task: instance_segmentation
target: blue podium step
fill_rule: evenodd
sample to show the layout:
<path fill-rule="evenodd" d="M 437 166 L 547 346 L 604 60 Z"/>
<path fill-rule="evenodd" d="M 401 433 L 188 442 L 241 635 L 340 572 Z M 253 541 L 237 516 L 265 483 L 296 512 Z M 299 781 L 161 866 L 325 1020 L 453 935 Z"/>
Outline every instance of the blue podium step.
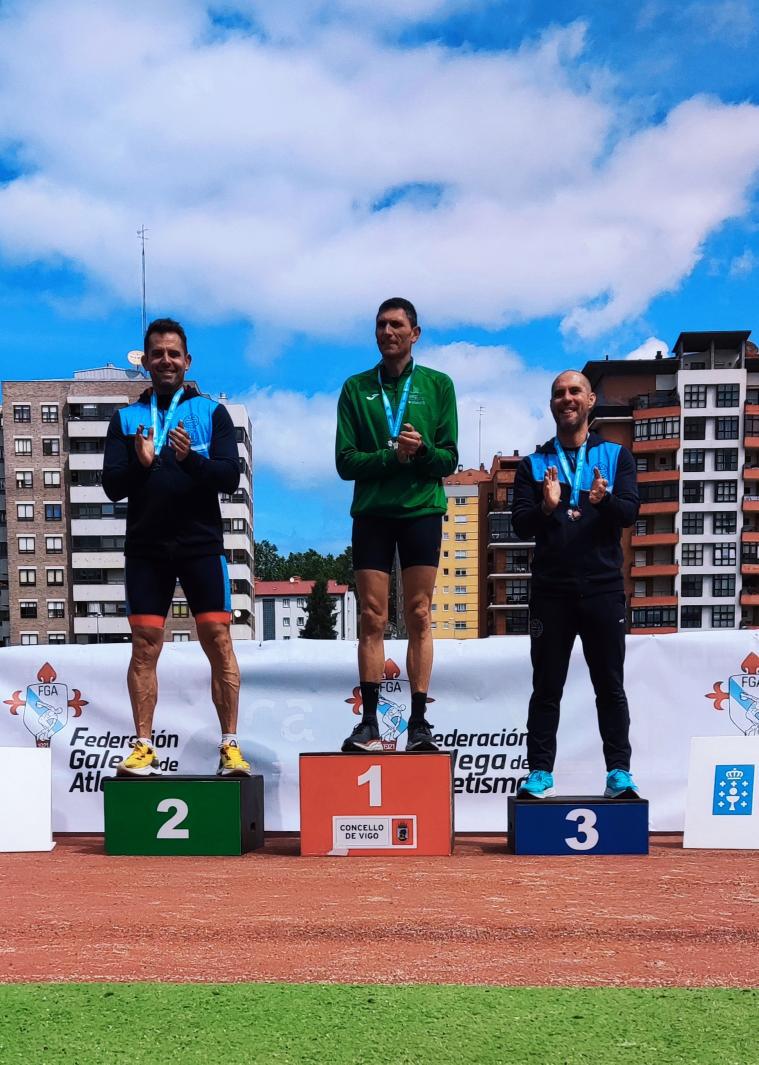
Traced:
<path fill-rule="evenodd" d="M 510 853 L 528 855 L 639 855 L 648 853 L 648 801 L 638 797 L 611 799 L 598 796 L 557 796 L 541 799 L 525 799 L 512 796 L 508 798 L 508 849 Z"/>

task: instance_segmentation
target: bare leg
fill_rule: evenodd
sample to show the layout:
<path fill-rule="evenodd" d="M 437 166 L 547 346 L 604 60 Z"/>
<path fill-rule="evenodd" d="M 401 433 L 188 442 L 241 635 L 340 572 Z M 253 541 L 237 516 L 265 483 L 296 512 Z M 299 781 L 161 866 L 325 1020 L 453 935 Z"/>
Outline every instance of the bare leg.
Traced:
<path fill-rule="evenodd" d="M 387 623 L 390 576 L 387 572 L 363 569 L 355 572 L 360 608 L 360 633 L 358 651 L 359 676 L 361 681 L 379 683 L 383 678 L 385 660 L 384 645 L 384 631 Z"/>
<path fill-rule="evenodd" d="M 428 566 L 412 566 L 403 570 L 402 574 L 404 593 L 406 626 L 409 634 L 407 657 L 407 669 L 412 692 L 428 692 L 433 660 L 433 642 L 431 628 L 431 603 L 438 569 Z"/>
<path fill-rule="evenodd" d="M 164 632 L 163 627 L 132 626 L 132 652 L 127 675 L 127 684 L 131 702 L 136 736 L 150 738 L 157 699 L 157 663 L 163 646 Z"/>
<path fill-rule="evenodd" d="M 229 625 L 222 622 L 202 622 L 197 625 L 198 638 L 211 666 L 211 694 L 218 716 L 222 733 L 237 733 L 240 680 L 239 668 L 233 646 Z"/>

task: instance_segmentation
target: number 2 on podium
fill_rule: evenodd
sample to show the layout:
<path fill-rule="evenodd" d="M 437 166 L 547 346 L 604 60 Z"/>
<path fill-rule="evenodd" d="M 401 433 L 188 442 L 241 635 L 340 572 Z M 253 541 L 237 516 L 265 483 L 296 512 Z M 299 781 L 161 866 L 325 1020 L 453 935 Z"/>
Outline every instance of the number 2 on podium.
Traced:
<path fill-rule="evenodd" d="M 369 784 L 369 807 L 381 807 L 382 803 L 381 767 L 378 763 L 370 766 L 366 772 L 357 777 L 357 784 L 360 786 L 365 784 Z"/>

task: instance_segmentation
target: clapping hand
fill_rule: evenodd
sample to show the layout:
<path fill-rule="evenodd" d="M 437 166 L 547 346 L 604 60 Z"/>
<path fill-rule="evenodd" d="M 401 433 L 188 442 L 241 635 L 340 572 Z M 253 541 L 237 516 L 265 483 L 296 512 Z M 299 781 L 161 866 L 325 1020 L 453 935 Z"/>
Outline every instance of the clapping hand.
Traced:
<path fill-rule="evenodd" d="M 553 512 L 559 504 L 561 499 L 561 486 L 558 476 L 558 469 L 555 467 L 547 467 L 543 482 L 543 498 L 542 507 L 545 513 L 549 514 Z"/>
<path fill-rule="evenodd" d="M 601 502 L 607 493 L 608 482 L 607 479 L 603 478 L 598 467 L 594 467 L 594 477 L 589 494 L 589 503 L 596 505 Z"/>
<path fill-rule="evenodd" d="M 139 461 L 143 467 L 148 468 L 153 464 L 155 456 L 154 437 L 154 431 L 152 427 L 148 430 L 147 436 L 144 435 L 144 425 L 138 425 L 135 437 L 135 450 Z"/>
<path fill-rule="evenodd" d="M 169 432 L 169 443 L 174 448 L 177 461 L 181 462 L 189 455 L 191 441 L 189 435 L 184 427 L 182 419 L 180 420 L 177 427 Z"/>

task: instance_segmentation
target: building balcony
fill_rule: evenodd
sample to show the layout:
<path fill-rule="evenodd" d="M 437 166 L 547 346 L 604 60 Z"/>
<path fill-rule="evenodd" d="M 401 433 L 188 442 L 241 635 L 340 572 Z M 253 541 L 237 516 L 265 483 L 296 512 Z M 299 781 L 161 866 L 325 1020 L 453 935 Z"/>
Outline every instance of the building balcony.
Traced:
<path fill-rule="evenodd" d="M 642 596 L 631 596 L 630 603 L 631 608 L 652 607 L 669 607 L 678 605 L 678 597 L 675 595 L 646 595 Z"/>
<path fill-rule="evenodd" d="M 759 591 L 741 591 L 740 596 L 740 606 L 759 606 Z"/>
<path fill-rule="evenodd" d="M 668 438 L 648 440 L 633 440 L 632 449 L 633 454 L 644 454 L 660 452 L 670 452 L 677 451 L 680 447 L 680 437 L 676 438 Z"/>
<path fill-rule="evenodd" d="M 527 567 L 517 567 L 498 572 L 489 573 L 486 579 L 507 579 L 512 578 L 527 579 L 531 579 L 531 573 Z"/>
<path fill-rule="evenodd" d="M 126 600 L 124 583 L 116 584 L 105 583 L 89 584 L 73 583 L 72 588 L 72 597 L 75 602 L 118 602 Z"/>
<path fill-rule="evenodd" d="M 743 441 L 745 449 L 750 449 L 759 448 L 759 436 L 754 436 L 748 435 L 744 437 Z"/>
<path fill-rule="evenodd" d="M 642 394 L 635 397 L 632 402 L 633 409 L 633 417 L 648 417 L 647 411 L 656 410 L 658 415 L 669 416 L 678 416 L 681 405 L 680 397 L 676 390 L 659 390 L 652 393 Z"/>
<path fill-rule="evenodd" d="M 668 563 L 666 564 L 632 565 L 630 569 L 630 575 L 633 580 L 637 580 L 652 577 L 672 577 L 677 576 L 679 569 L 678 563 Z"/>
<path fill-rule="evenodd" d="M 534 541 L 530 540 L 525 541 L 520 539 L 514 534 L 510 538 L 495 539 L 489 538 L 487 548 L 492 549 L 508 547 L 534 547 Z"/>
<path fill-rule="evenodd" d="M 71 536 L 125 536 L 126 526 L 126 519 L 116 518 L 77 518 L 71 520 Z"/>
<path fill-rule="evenodd" d="M 744 465 L 743 472 L 744 481 L 755 482 L 759 481 L 759 466 L 754 466 Z"/>
<path fill-rule="evenodd" d="M 742 510 L 745 512 L 755 512 L 759 513 L 759 495 L 744 495 L 742 503 Z"/>
<path fill-rule="evenodd" d="M 680 505 L 678 500 L 661 501 L 641 503 L 639 510 L 639 517 L 654 515 L 659 515 L 674 514 L 679 511 Z"/>
<path fill-rule="evenodd" d="M 69 493 L 69 498 L 72 503 L 108 503 L 109 500 L 101 486 L 71 486 Z"/>
<path fill-rule="evenodd" d="M 125 562 L 123 552 L 98 551 L 82 552 L 72 552 L 71 563 L 73 569 L 124 569 Z"/>
<path fill-rule="evenodd" d="M 639 484 L 673 482 L 678 482 L 680 479 L 680 470 L 678 468 L 669 470 L 665 469 L 653 471 L 645 471 L 637 473 L 637 480 Z"/>
<path fill-rule="evenodd" d="M 103 466 L 103 454 L 83 454 L 69 454 L 68 461 L 70 470 L 101 470 Z"/>
<path fill-rule="evenodd" d="M 506 610 L 521 610 L 528 611 L 528 602 L 523 602 L 521 603 L 507 603 L 489 604 L 487 608 L 489 610 L 497 611 Z"/>
<path fill-rule="evenodd" d="M 630 632 L 631 635 L 661 635 L 674 634 L 678 631 L 677 627 L 663 627 L 631 627 Z"/>
<path fill-rule="evenodd" d="M 656 532 L 648 534 L 634 534 L 631 538 L 631 547 L 644 547 L 675 546 L 679 541 L 679 533 L 675 532 Z"/>
<path fill-rule="evenodd" d="M 756 531 L 752 530 L 745 530 L 741 532 L 741 541 L 744 543 L 759 543 L 759 530 Z"/>
<path fill-rule="evenodd" d="M 754 576 L 759 575 L 759 561 L 755 562 L 741 562 L 741 574 L 744 576 Z"/>
<path fill-rule="evenodd" d="M 129 634 L 130 630 L 129 622 L 126 616 L 90 616 L 86 617 L 75 617 L 73 621 L 74 635 L 91 635 L 95 636 L 107 634 Z"/>
<path fill-rule="evenodd" d="M 748 416 L 755 415 L 759 415 L 759 404 L 752 403 L 746 402 L 744 405 L 744 413 Z"/>
<path fill-rule="evenodd" d="M 68 419 L 67 424 L 67 431 L 69 438 L 83 438 L 106 437 L 109 425 L 109 420 L 76 420 Z"/>

